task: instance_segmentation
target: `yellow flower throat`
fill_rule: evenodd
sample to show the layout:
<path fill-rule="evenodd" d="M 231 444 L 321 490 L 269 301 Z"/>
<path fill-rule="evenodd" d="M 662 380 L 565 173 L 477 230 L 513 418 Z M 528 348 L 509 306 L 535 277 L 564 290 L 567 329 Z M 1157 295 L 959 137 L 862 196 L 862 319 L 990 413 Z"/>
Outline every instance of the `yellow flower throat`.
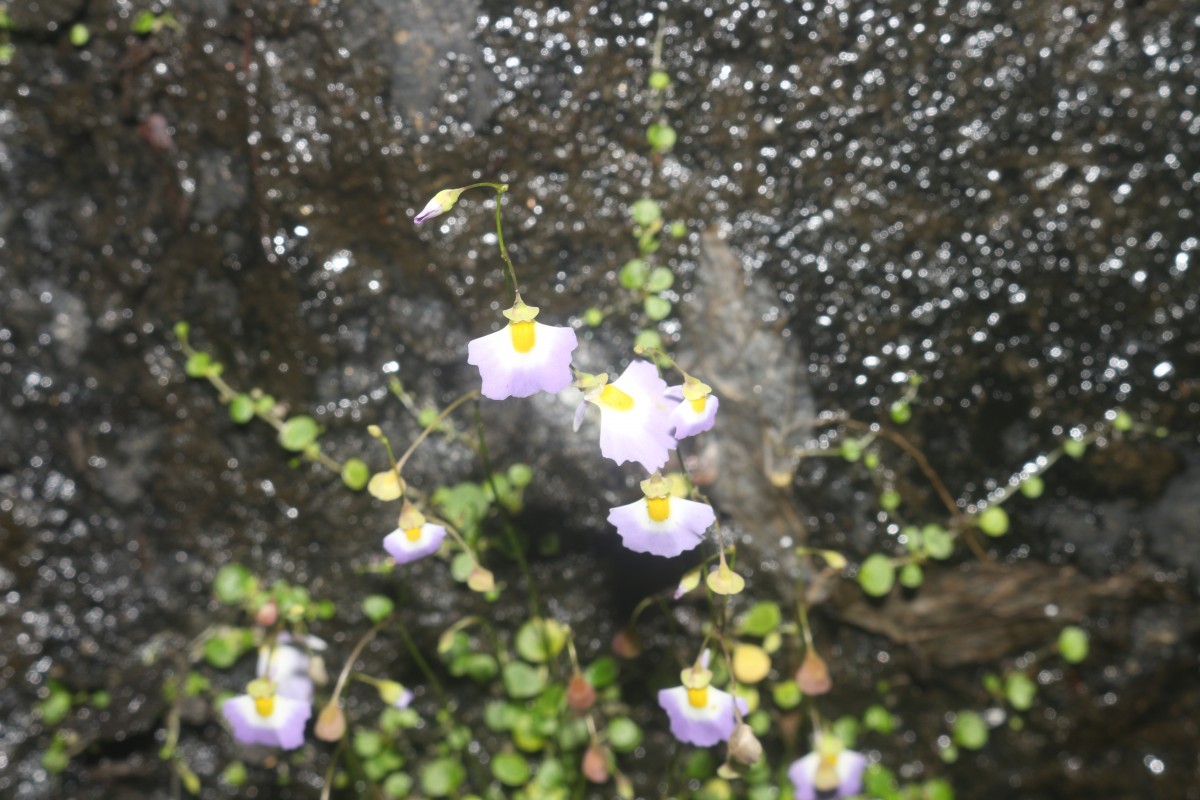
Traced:
<path fill-rule="evenodd" d="M 511 322 L 509 326 L 512 343 L 514 350 L 519 353 L 528 353 L 534 348 L 536 339 L 535 323 L 531 321 L 518 321 L 516 322 Z"/>
<path fill-rule="evenodd" d="M 411 542 L 415 542 L 420 539 L 422 532 L 422 528 L 418 527 L 413 527 L 405 530 L 405 537 Z"/>
<path fill-rule="evenodd" d="M 700 414 L 705 411 L 707 395 L 698 399 L 692 400 L 690 402 L 692 409 L 695 413 Z"/>
<path fill-rule="evenodd" d="M 269 696 L 257 697 L 254 698 L 255 708 L 258 714 L 263 717 L 269 717 L 273 714 L 275 699 L 273 695 L 267 695 Z"/>
<path fill-rule="evenodd" d="M 628 411 L 634 407 L 634 401 L 632 397 L 613 385 L 609 384 L 604 386 L 599 395 L 598 400 L 599 404 L 609 409 L 621 411 Z"/>
<path fill-rule="evenodd" d="M 647 498 L 647 505 L 649 518 L 656 522 L 661 522 L 668 519 L 670 512 L 670 500 L 669 496 L 660 497 Z"/>
<path fill-rule="evenodd" d="M 707 699 L 708 687 L 694 688 L 687 688 L 688 700 L 689 704 L 694 708 L 704 708 L 707 704 Z"/>

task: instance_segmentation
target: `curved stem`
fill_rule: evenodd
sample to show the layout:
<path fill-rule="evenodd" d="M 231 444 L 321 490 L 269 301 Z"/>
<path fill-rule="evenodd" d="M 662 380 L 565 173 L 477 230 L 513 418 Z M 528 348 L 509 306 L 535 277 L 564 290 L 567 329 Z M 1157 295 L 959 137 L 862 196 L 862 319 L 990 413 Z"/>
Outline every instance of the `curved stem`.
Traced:
<path fill-rule="evenodd" d="M 357 660 L 365 646 L 377 635 L 379 631 L 393 619 L 394 615 L 383 619 L 366 632 L 356 645 L 345 663 L 333 690 L 330 702 L 340 702 L 340 695 L 343 690 L 351 672 L 353 664 Z"/>
<path fill-rule="evenodd" d="M 437 428 L 438 424 L 457 408 L 467 401 L 479 396 L 479 390 L 471 390 L 456 399 L 443 410 L 438 415 L 418 436 L 396 462 L 394 468 L 398 475 L 408 460 L 423 441 Z"/>
<path fill-rule="evenodd" d="M 440 681 L 415 644 L 405 624 L 397 618 L 398 630 L 410 654 L 428 681 L 438 698 L 440 705 L 444 708 L 448 708 L 447 697 Z"/>

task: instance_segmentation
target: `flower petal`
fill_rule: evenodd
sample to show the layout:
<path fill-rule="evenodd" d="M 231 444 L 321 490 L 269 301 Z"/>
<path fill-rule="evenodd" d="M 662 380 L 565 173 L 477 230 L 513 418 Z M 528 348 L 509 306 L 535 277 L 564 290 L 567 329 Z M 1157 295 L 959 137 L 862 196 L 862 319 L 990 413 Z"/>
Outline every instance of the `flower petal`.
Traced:
<path fill-rule="evenodd" d="M 688 701 L 688 691 L 683 685 L 658 692 L 658 703 L 668 715 L 671 733 L 682 742 L 707 747 L 728 740 L 736 724 L 734 713 L 734 697 L 728 693 L 713 687 L 708 687 L 708 703 L 702 708 L 693 708 Z M 747 712 L 748 706 L 744 699 L 738 698 L 737 703 L 743 714 Z"/>
<path fill-rule="evenodd" d="M 273 712 L 266 718 L 257 712 L 254 698 L 249 695 L 240 695 L 226 701 L 222 707 L 222 713 L 231 726 L 235 739 L 244 744 L 258 744 L 293 749 L 303 744 L 305 725 L 311 714 L 311 705 L 290 698 L 275 695 Z"/>
<path fill-rule="evenodd" d="M 647 501 L 643 498 L 637 502 L 611 509 L 607 520 L 616 527 L 625 547 L 631 550 L 666 557 L 673 557 L 696 547 L 703 539 L 703 532 L 716 521 L 711 507 L 706 504 L 679 498 L 669 498 L 669 517 L 659 522 L 649 516 Z"/>
<path fill-rule="evenodd" d="M 556 393 L 566 388 L 572 381 L 570 366 L 571 354 L 577 346 L 576 332 L 567 327 L 542 325 L 533 321 L 534 341 L 532 349 L 523 353 L 517 352 L 512 341 L 511 324 L 489 335 L 472 340 L 468 345 L 468 362 L 479 368 L 482 381 L 482 394 L 490 399 L 501 400 L 511 397 L 528 397 L 540 391 Z"/>
<path fill-rule="evenodd" d="M 444 526 L 427 523 L 421 527 L 421 535 L 414 541 L 409 539 L 406 531 L 398 528 L 386 536 L 382 545 L 393 558 L 397 564 L 409 563 L 437 552 L 441 545 L 446 533 Z"/>

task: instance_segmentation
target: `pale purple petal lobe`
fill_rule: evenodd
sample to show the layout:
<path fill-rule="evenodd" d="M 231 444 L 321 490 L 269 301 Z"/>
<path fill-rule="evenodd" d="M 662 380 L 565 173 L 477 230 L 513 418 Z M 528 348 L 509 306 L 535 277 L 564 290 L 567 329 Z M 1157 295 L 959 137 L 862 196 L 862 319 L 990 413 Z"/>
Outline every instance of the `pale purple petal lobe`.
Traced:
<path fill-rule="evenodd" d="M 703 532 L 715 522 L 715 515 L 710 505 L 680 498 L 668 498 L 669 512 L 667 519 L 660 521 L 650 518 L 647 499 L 609 510 L 608 521 L 616 527 L 625 547 L 631 550 L 666 557 L 673 557 L 696 547 L 703 539 Z"/>
<path fill-rule="evenodd" d="M 235 740 L 245 744 L 259 744 L 293 750 L 303 744 L 305 725 L 311 714 L 311 705 L 289 698 L 275 695 L 272 712 L 268 717 L 258 713 L 254 698 L 249 695 L 240 695 L 226 701 L 222 707 L 222 713 L 231 726 Z"/>
<path fill-rule="evenodd" d="M 734 713 L 735 698 L 728 693 L 709 686 L 707 702 L 703 708 L 693 708 L 688 699 L 688 690 L 681 685 L 670 689 L 661 690 L 658 694 L 659 705 L 668 715 L 671 733 L 681 742 L 706 747 L 728 740 L 736 724 Z M 747 713 L 748 705 L 744 699 L 736 698 L 737 705 L 743 714 Z"/>
<path fill-rule="evenodd" d="M 511 397 L 528 397 L 540 391 L 555 393 L 562 391 L 571 383 L 573 378 L 570 368 L 571 355 L 577 346 L 577 336 L 571 328 L 559 326 L 549 326 L 534 322 L 534 345 L 528 352 L 518 352 L 513 345 L 511 324 L 489 335 L 472 340 L 468 345 L 468 363 L 479 368 L 482 381 L 482 394 L 490 399 L 501 400 Z"/>
<path fill-rule="evenodd" d="M 443 526 L 426 523 L 420 528 L 420 532 L 415 540 L 409 537 L 408 532 L 399 528 L 387 535 L 383 541 L 383 546 L 392 557 L 398 565 L 412 562 L 437 552 L 445 538 L 446 532 Z"/>

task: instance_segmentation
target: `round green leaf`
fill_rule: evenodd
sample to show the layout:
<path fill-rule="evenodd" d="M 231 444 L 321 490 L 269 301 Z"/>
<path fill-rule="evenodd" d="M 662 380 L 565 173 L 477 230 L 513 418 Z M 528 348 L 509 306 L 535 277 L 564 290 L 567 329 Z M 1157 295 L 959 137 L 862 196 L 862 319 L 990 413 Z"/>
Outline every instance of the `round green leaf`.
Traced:
<path fill-rule="evenodd" d="M 413 782 L 411 777 L 407 774 L 402 772 L 394 772 L 385 779 L 383 789 L 386 796 L 395 800 L 402 800 L 410 796 Z"/>
<path fill-rule="evenodd" d="M 993 537 L 1003 536 L 1009 529 L 1009 519 L 1006 511 L 1001 506 L 990 506 L 979 515 L 978 522 L 980 529 L 987 535 Z"/>
<path fill-rule="evenodd" d="M 459 582 L 464 582 L 468 579 L 475 567 L 475 560 L 471 554 L 464 552 L 459 552 L 452 558 L 451 565 L 451 574 L 454 579 Z"/>
<path fill-rule="evenodd" d="M 177 321 L 173 327 L 173 331 L 176 338 L 181 341 L 188 338 L 190 331 L 190 325 L 185 321 Z"/>
<path fill-rule="evenodd" d="M 778 628 L 782 620 L 781 610 L 778 604 L 772 601 L 763 601 L 757 603 L 749 609 L 741 621 L 738 629 L 742 633 L 763 638 Z"/>
<path fill-rule="evenodd" d="M 895 579 L 895 569 L 888 557 L 882 554 L 877 553 L 871 555 L 863 562 L 858 575 L 859 582 L 865 593 L 874 597 L 881 597 L 887 594 L 892 589 Z"/>
<path fill-rule="evenodd" d="M 889 513 L 894 511 L 900 506 L 902 498 L 900 494 L 894 490 L 888 490 L 881 493 L 879 501 L 881 509 Z"/>
<path fill-rule="evenodd" d="M 369 595 L 363 600 L 362 605 L 364 613 L 368 619 L 375 623 L 379 622 L 391 615 L 394 609 L 394 602 L 388 597 L 381 595 Z"/>
<path fill-rule="evenodd" d="M 921 586 L 923 582 L 923 570 L 918 564 L 910 563 L 903 566 L 900 571 L 899 580 L 902 586 L 911 589 L 915 589 Z"/>
<path fill-rule="evenodd" d="M 1063 442 L 1062 447 L 1065 454 L 1072 458 L 1078 460 L 1084 456 L 1086 449 L 1086 444 L 1080 440 L 1072 438 L 1068 438 Z"/>
<path fill-rule="evenodd" d="M 510 466 L 507 473 L 508 479 L 515 488 L 523 488 L 531 483 L 533 476 L 533 470 L 529 465 L 521 463 L 517 463 Z"/>
<path fill-rule="evenodd" d="M 665 267 L 655 267 L 650 273 L 647 279 L 644 287 L 646 291 L 654 293 L 665 291 L 673 286 L 674 278 L 673 272 Z"/>
<path fill-rule="evenodd" d="M 621 286 L 627 289 L 634 290 L 641 289 L 647 280 L 649 273 L 649 267 L 643 259 L 632 259 L 625 264 L 618 273 L 618 280 Z"/>
<path fill-rule="evenodd" d="M 842 743 L 848 748 L 853 748 L 857 740 L 860 726 L 858 720 L 854 716 L 844 715 L 833 722 L 833 732 Z"/>
<path fill-rule="evenodd" d="M 440 758 L 427 763 L 422 769 L 420 775 L 420 782 L 423 793 L 431 797 L 445 797 L 453 794 L 466 778 L 465 768 L 459 761 L 451 758 Z"/>
<path fill-rule="evenodd" d="M 1068 626 L 1061 631 L 1058 641 L 1058 647 L 1061 655 L 1068 663 L 1077 664 L 1081 662 L 1087 657 L 1089 650 L 1089 641 L 1087 633 L 1077 626 Z"/>
<path fill-rule="evenodd" d="M 294 452 L 299 452 L 304 450 L 310 445 L 315 442 L 320 433 L 320 429 L 315 420 L 308 416 L 301 415 L 288 419 L 279 433 L 278 438 L 279 443 L 284 449 Z"/>
<path fill-rule="evenodd" d="M 953 538 L 947 530 L 939 525 L 932 524 L 924 526 L 921 530 L 922 544 L 925 552 L 929 557 L 939 560 L 944 560 L 952 555 L 954 547 Z"/>
<path fill-rule="evenodd" d="M 77 23 L 70 28 L 69 35 L 70 43 L 76 47 L 82 47 L 86 45 L 91 37 L 88 28 L 83 23 Z"/>
<path fill-rule="evenodd" d="M 953 789 L 949 783 L 942 779 L 934 779 L 926 782 L 923 788 L 922 795 L 923 800 L 954 800 L 955 795 Z"/>
<path fill-rule="evenodd" d="M 662 349 L 663 342 L 660 335 L 656 330 L 645 329 L 638 332 L 635 338 L 635 346 L 639 346 L 646 349 Z"/>
<path fill-rule="evenodd" d="M 516 649 L 522 658 L 534 664 L 543 663 L 560 653 L 567 640 L 568 630 L 565 626 L 553 619 L 545 620 L 535 618 L 524 623 L 516 634 Z"/>
<path fill-rule="evenodd" d="M 775 685 L 772 689 L 773 700 L 778 707 L 783 710 L 789 710 L 798 706 L 802 699 L 802 693 L 798 685 L 795 681 L 790 680 Z"/>
<path fill-rule="evenodd" d="M 1043 478 L 1038 475 L 1032 475 L 1020 483 L 1020 491 L 1022 495 L 1030 499 L 1036 499 L 1042 495 L 1045 487 Z"/>
<path fill-rule="evenodd" d="M 645 298 L 644 303 L 644 310 L 648 318 L 655 322 L 663 320 L 671 313 L 672 305 L 670 301 L 657 295 L 652 295 Z"/>
<path fill-rule="evenodd" d="M 247 394 L 243 393 L 239 393 L 231 401 L 229 405 L 229 415 L 232 421 L 238 424 L 245 424 L 251 421 L 254 417 L 255 412 L 253 399 Z"/>
<path fill-rule="evenodd" d="M 185 364 L 185 371 L 188 376 L 194 378 L 202 378 L 209 374 L 213 364 L 211 355 L 206 352 L 195 352 L 189 356 Z"/>
<path fill-rule="evenodd" d="M 511 730 L 520 715 L 520 711 L 509 703 L 497 700 L 489 703 L 484 709 L 484 722 L 488 729 L 494 732 L 499 733 Z"/>
<path fill-rule="evenodd" d="M 217 636 L 207 640 L 204 645 L 203 652 L 206 661 L 212 666 L 219 669 L 227 669 L 235 663 L 240 653 L 236 643 L 226 636 Z"/>
<path fill-rule="evenodd" d="M 681 221 L 676 221 L 671 224 L 670 229 L 670 233 L 674 238 L 681 239 L 687 235 L 687 227 L 685 223 Z"/>
<path fill-rule="evenodd" d="M 617 752 L 625 753 L 633 751 L 641 742 L 643 737 L 641 729 L 636 723 L 626 717 L 619 717 L 610 721 L 607 730 L 607 737 L 610 744 Z"/>
<path fill-rule="evenodd" d="M 518 753 L 502 753 L 495 756 L 491 764 L 491 770 L 494 777 L 504 785 L 510 787 L 519 787 L 527 783 L 531 776 L 531 771 L 527 760 Z"/>
<path fill-rule="evenodd" d="M 255 580 L 249 569 L 242 565 L 234 563 L 223 566 L 217 573 L 214 583 L 214 591 L 219 601 L 228 604 L 238 604 L 254 589 Z"/>
<path fill-rule="evenodd" d="M 345 461 L 342 467 L 341 477 L 345 486 L 354 491 L 360 491 L 365 488 L 371 477 L 370 468 L 359 458 L 350 458 Z"/>
<path fill-rule="evenodd" d="M 988 732 L 986 724 L 980 715 L 972 711 L 963 711 L 958 714 L 954 724 L 953 735 L 955 743 L 960 747 L 970 750 L 977 750 L 986 745 L 988 738 Z"/>
<path fill-rule="evenodd" d="M 545 688 L 545 678 L 543 674 L 530 665 L 520 661 L 514 661 L 505 665 L 503 669 L 503 680 L 506 691 L 511 698 L 518 699 L 526 699 L 534 697 Z"/>
<path fill-rule="evenodd" d="M 670 78 L 668 74 L 660 70 L 651 71 L 648 81 L 650 88 L 659 91 L 665 90 L 670 85 Z"/>
<path fill-rule="evenodd" d="M 599 690 L 603 689 L 614 683 L 618 675 L 619 668 L 615 659 L 608 656 L 602 656 L 587 667 L 584 671 L 585 676 L 594 689 Z"/>
<path fill-rule="evenodd" d="M 862 447 L 857 439 L 847 439 L 841 444 L 840 453 L 843 459 L 851 463 L 857 462 L 862 457 Z"/>
<path fill-rule="evenodd" d="M 353 747 L 356 754 L 365 759 L 373 758 L 383 750 L 385 742 L 379 731 L 368 729 L 363 729 L 356 732 L 353 739 Z"/>
<path fill-rule="evenodd" d="M 911 420 L 912 413 L 910 404 L 903 401 L 896 401 L 890 407 L 889 411 L 891 419 L 895 424 L 902 425 Z"/>
<path fill-rule="evenodd" d="M 222 773 L 221 777 L 224 782 L 234 787 L 239 787 L 244 785 L 248 778 L 248 771 L 244 763 L 240 761 L 234 761 L 229 764 Z"/>
<path fill-rule="evenodd" d="M 1128 412 L 1121 410 L 1117 412 L 1112 424 L 1115 430 L 1121 432 L 1126 432 L 1132 429 L 1133 425 L 1133 418 Z"/>
<path fill-rule="evenodd" d="M 633 203 L 630 209 L 631 216 L 636 224 L 644 228 L 652 225 L 661 219 L 662 215 L 661 209 L 658 203 L 652 199 L 648 198 L 644 198 Z"/>
<path fill-rule="evenodd" d="M 677 140 L 677 133 L 670 125 L 661 123 L 656 123 L 647 127 L 646 136 L 648 142 L 655 151 L 662 152 L 669 151 L 675 144 Z"/>
<path fill-rule="evenodd" d="M 585 312 L 583 316 L 583 320 L 586 325 L 593 328 L 598 327 L 604 321 L 604 314 L 601 309 L 594 307 L 590 307 Z"/>
<path fill-rule="evenodd" d="M 875 704 L 867 708 L 864 713 L 863 720 L 863 726 L 869 730 L 886 735 L 891 733 L 894 728 L 894 721 L 891 713 L 881 705 Z"/>
<path fill-rule="evenodd" d="M 1005 695 L 1013 708 L 1019 711 L 1027 711 L 1032 705 L 1037 689 L 1036 685 L 1025 672 L 1014 672 L 1007 676 L 1005 683 Z"/>

